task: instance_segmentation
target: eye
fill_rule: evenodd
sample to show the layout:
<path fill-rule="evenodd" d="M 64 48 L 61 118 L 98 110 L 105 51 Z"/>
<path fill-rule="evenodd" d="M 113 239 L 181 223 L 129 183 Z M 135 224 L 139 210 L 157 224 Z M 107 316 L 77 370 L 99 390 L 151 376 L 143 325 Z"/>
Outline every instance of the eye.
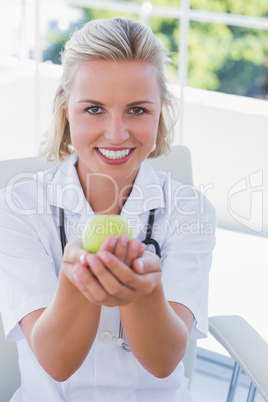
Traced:
<path fill-rule="evenodd" d="M 146 108 L 138 107 L 134 107 L 132 108 L 128 111 L 132 114 L 136 115 L 140 115 L 146 113 L 148 113 L 148 110 Z"/>
<path fill-rule="evenodd" d="M 94 115 L 98 115 L 103 113 L 103 111 L 101 107 L 96 105 L 88 107 L 84 110 L 90 114 Z"/>

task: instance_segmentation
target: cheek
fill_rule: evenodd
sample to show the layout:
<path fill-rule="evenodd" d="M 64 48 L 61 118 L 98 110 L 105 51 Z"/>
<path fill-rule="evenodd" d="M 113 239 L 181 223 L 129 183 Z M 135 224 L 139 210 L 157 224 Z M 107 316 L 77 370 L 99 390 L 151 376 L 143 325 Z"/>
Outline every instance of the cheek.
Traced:
<path fill-rule="evenodd" d="M 148 120 L 141 123 L 140 132 L 142 135 L 143 140 L 146 139 L 146 141 L 155 141 L 157 135 L 158 129 L 158 125 L 159 121 L 156 117 L 156 119 Z"/>
<path fill-rule="evenodd" d="M 73 117 L 75 118 L 71 118 L 69 122 L 70 126 L 70 135 L 73 145 L 78 144 L 83 144 L 88 143 L 91 139 L 94 132 L 94 125 L 90 124 L 86 121 L 86 119 L 77 118 Z"/>

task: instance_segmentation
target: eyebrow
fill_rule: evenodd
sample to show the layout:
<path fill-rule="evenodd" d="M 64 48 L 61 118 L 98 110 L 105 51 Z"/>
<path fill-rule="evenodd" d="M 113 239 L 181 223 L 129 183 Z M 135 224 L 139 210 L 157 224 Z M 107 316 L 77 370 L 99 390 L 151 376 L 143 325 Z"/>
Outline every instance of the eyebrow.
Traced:
<path fill-rule="evenodd" d="M 140 100 L 142 101 L 132 102 L 126 105 L 126 106 L 130 107 L 128 106 L 132 106 L 142 104 L 149 104 L 147 103 L 152 104 L 153 104 L 155 103 L 150 101 L 144 100 Z"/>
<path fill-rule="evenodd" d="M 101 102 L 96 100 L 90 99 L 84 99 L 77 102 L 78 103 L 91 103 L 99 105 L 104 106 L 104 103 Z"/>
<path fill-rule="evenodd" d="M 98 105 L 105 106 L 105 104 L 99 101 L 91 99 L 84 99 L 77 102 L 80 103 L 90 103 Z M 141 101 L 132 102 L 126 105 L 128 107 L 136 105 L 145 104 L 153 104 L 155 103 L 150 101 L 144 100 L 139 100 Z"/>

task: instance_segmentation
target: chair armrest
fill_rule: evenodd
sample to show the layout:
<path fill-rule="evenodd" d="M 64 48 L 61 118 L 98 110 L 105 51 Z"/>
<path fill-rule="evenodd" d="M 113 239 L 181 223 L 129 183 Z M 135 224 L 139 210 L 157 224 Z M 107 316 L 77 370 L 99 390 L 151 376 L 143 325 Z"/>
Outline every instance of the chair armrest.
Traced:
<path fill-rule="evenodd" d="M 217 316 L 209 318 L 209 331 L 214 338 L 225 348 L 233 359 L 238 363 L 241 368 L 247 375 L 256 387 L 265 400 L 268 400 L 268 345 L 264 340 L 244 319 L 239 316 L 233 315 L 235 316 Z"/>

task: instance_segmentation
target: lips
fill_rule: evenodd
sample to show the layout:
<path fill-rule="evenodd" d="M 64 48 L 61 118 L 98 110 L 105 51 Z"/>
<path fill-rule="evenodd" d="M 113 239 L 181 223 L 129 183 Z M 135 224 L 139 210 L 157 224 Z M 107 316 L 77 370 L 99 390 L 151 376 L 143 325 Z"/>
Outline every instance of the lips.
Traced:
<path fill-rule="evenodd" d="M 114 165 L 122 164 L 128 161 L 131 157 L 134 150 L 134 148 L 104 148 L 98 147 L 100 148 L 96 148 L 97 153 L 101 160 L 105 162 L 106 163 Z"/>

